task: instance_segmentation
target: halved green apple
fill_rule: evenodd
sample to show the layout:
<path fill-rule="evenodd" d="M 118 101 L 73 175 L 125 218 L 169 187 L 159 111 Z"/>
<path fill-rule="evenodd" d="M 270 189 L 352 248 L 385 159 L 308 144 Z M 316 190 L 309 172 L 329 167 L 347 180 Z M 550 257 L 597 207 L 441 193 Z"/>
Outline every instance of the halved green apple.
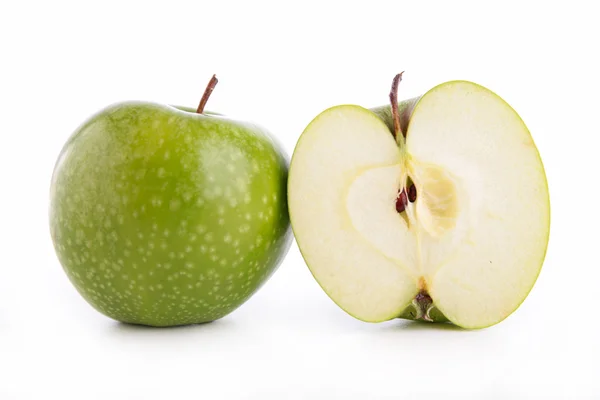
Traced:
<path fill-rule="evenodd" d="M 349 314 L 363 321 L 376 322 L 399 318 L 445 321 L 467 328 L 484 328 L 500 322 L 516 310 L 532 289 L 544 261 L 550 230 L 550 204 L 545 172 L 539 153 L 525 124 L 516 112 L 496 94 L 477 84 L 465 81 L 451 81 L 435 87 L 422 96 L 400 103 L 396 129 L 391 105 L 368 110 L 355 104 L 331 107 L 316 117 L 303 132 L 292 157 L 288 182 L 289 208 L 293 230 L 302 254 L 314 277 L 332 300 Z"/>

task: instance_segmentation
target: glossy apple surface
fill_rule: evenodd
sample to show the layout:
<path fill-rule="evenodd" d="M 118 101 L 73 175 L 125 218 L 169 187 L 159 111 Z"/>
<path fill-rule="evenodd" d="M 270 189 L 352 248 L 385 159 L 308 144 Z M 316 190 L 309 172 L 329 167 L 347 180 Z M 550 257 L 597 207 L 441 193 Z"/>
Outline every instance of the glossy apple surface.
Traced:
<path fill-rule="evenodd" d="M 58 257 L 70 280 L 85 299 L 100 312 L 119 321 L 156 326 L 171 326 L 211 321 L 227 315 L 247 300 L 270 277 L 288 250 L 291 240 L 286 199 L 287 157 L 269 133 L 260 127 L 215 115 L 199 114 L 183 109 L 150 103 L 130 102 L 111 106 L 94 115 L 73 134 L 64 147 L 55 166 L 51 187 L 50 222 L 51 234 Z"/>

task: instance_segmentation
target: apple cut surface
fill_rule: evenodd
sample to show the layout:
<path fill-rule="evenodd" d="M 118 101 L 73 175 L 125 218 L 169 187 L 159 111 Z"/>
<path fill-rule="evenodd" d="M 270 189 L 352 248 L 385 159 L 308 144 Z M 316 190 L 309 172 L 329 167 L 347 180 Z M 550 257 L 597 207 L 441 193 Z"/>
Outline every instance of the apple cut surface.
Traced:
<path fill-rule="evenodd" d="M 446 320 L 467 328 L 486 327 L 499 322 L 516 310 L 533 286 L 543 263 L 548 239 L 550 212 L 548 192 L 544 169 L 536 147 L 524 123 L 511 107 L 491 91 L 470 82 L 454 81 L 437 86 L 418 99 L 410 117 L 406 139 L 395 140 L 389 128 L 390 124 L 371 111 L 358 106 L 348 105 L 329 108 L 313 120 L 299 140 L 292 159 L 288 188 L 291 222 L 299 247 L 313 275 L 329 296 L 345 311 L 362 320 L 374 322 L 400 317 Z M 417 194 L 415 202 L 407 202 L 405 211 L 399 213 L 395 207 L 399 191 L 413 183 Z"/>

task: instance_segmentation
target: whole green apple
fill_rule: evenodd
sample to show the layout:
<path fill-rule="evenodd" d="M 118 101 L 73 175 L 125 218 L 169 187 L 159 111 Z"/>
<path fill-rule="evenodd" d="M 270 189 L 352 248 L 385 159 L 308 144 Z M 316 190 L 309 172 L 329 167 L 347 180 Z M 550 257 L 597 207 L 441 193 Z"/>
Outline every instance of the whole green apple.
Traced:
<path fill-rule="evenodd" d="M 237 121 L 218 115 L 203 113 L 204 105 L 216 82 L 214 76 L 197 111 L 144 102 L 127 102 L 110 106 L 93 116 L 76 130 L 62 149 L 54 170 L 51 187 L 50 218 L 51 236 L 59 259 L 70 280 L 85 299 L 100 312 L 118 321 L 155 326 L 172 326 L 212 321 L 227 315 L 250 298 L 273 273 L 287 252 L 291 242 L 286 194 L 288 158 L 269 133 L 257 125 Z"/>

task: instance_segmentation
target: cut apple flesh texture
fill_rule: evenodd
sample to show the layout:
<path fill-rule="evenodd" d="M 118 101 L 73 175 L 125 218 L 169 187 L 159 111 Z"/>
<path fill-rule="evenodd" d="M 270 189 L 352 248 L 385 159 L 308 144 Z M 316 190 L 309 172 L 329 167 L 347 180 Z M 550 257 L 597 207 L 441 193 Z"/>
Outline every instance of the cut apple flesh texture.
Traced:
<path fill-rule="evenodd" d="M 514 110 L 495 94 L 473 83 L 458 81 L 439 85 L 421 97 L 412 113 L 405 143 L 397 144 L 386 124 L 370 111 L 358 106 L 338 106 L 325 111 L 311 122 L 297 144 L 291 164 L 289 179 L 289 205 L 293 228 L 300 249 L 313 275 L 329 296 L 345 311 L 362 320 L 376 322 L 399 317 L 415 304 L 414 299 L 429 295 L 438 314 L 463 327 L 474 328 L 493 325 L 510 315 L 525 298 L 535 282 L 544 258 L 549 232 L 549 200 L 544 170 L 538 152 L 526 127 Z M 404 212 L 398 213 L 394 207 L 400 190 L 408 190 L 409 177 L 416 187 L 417 197 L 414 203 L 408 201 Z M 428 310 L 415 310 L 419 315 Z"/>

